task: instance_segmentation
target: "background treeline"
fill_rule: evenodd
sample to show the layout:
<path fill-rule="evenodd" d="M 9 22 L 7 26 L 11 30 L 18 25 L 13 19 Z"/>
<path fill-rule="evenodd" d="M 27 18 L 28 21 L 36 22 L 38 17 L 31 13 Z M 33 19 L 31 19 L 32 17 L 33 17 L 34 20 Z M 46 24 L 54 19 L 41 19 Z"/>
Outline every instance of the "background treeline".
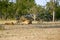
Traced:
<path fill-rule="evenodd" d="M 13 19 L 17 20 L 15 19 L 22 17 L 20 16 L 30 15 L 34 20 L 38 20 L 51 21 L 53 20 L 53 9 L 55 13 L 55 20 L 60 20 L 60 7 L 59 0 L 56 0 L 54 3 L 52 0 L 49 2 L 47 2 L 46 6 L 36 5 L 35 0 L 16 0 L 16 2 L 13 2 L 13 0 L 12 1 L 11 3 L 9 0 L 0 0 L 0 19 L 6 20 L 9 19 L 13 20 Z M 33 15 L 33 16 L 32 17 L 32 15 Z"/>

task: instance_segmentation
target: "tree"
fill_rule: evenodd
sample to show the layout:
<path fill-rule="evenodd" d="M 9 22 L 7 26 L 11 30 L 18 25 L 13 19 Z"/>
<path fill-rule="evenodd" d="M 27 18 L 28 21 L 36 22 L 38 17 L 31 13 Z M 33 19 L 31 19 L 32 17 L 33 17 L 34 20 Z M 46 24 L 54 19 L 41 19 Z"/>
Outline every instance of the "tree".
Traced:
<path fill-rule="evenodd" d="M 19 17 L 23 15 L 29 14 L 28 13 L 28 9 L 29 11 L 31 7 L 32 8 L 35 4 L 35 1 L 33 0 L 16 0 L 16 15 L 19 15 Z M 20 14 L 21 14 L 21 15 L 20 16 Z"/>
<path fill-rule="evenodd" d="M 5 19 L 9 19 L 14 18 L 15 14 L 14 16 L 16 8 L 16 3 L 12 2 L 9 2 L 9 0 L 3 0 L 1 1 L 0 2 L 0 9 L 1 13 L 0 14 L 1 14 L 1 18 Z"/>
<path fill-rule="evenodd" d="M 16 9 L 16 4 L 12 2 L 9 2 L 8 7 L 8 11 L 7 9 L 8 12 L 8 16 L 7 14 L 8 18 L 12 19 L 16 19 L 14 18 Z"/>
<path fill-rule="evenodd" d="M 34 15 L 33 16 L 34 22 L 36 19 L 36 14 L 38 13 L 37 8 L 38 7 L 34 6 L 30 9 L 30 13 Z"/>
<path fill-rule="evenodd" d="M 0 7 L 1 5 L 1 10 L 2 18 L 4 15 L 6 19 L 6 16 L 8 4 L 7 5 L 8 0 L 2 0 L 1 2 L 0 0 L 1 4 Z"/>
<path fill-rule="evenodd" d="M 56 4 L 57 0 L 50 0 L 50 2 L 48 2 L 46 6 L 48 7 L 46 8 L 50 11 L 48 12 L 51 13 L 53 17 L 53 23 L 55 20 L 55 11 L 57 6 L 57 2 Z"/>
<path fill-rule="evenodd" d="M 56 19 L 59 20 L 60 20 L 60 6 L 56 8 Z"/>
<path fill-rule="evenodd" d="M 39 20 L 40 20 L 40 19 L 42 15 L 40 14 L 43 14 L 45 10 L 42 6 L 38 5 L 39 6 L 36 5 L 34 6 L 30 9 L 30 13 L 34 15 L 32 16 L 34 20 L 34 21 Z"/>

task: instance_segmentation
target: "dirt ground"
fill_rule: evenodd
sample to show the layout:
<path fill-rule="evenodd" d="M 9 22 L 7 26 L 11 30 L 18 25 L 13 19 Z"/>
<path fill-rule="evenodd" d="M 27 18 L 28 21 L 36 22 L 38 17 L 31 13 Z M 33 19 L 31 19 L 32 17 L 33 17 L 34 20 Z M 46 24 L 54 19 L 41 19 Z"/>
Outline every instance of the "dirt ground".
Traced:
<path fill-rule="evenodd" d="M 16 29 L 4 30 L 0 30 L 0 40 L 60 40 L 60 28 L 24 28 L 20 27 L 22 28 Z"/>

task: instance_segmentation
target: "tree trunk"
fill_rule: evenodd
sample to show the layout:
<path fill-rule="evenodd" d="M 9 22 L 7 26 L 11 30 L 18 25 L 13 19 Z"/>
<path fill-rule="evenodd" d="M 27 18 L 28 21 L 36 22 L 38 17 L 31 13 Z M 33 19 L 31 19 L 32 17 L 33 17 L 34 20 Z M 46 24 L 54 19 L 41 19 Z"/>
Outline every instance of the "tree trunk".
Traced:
<path fill-rule="evenodd" d="M 33 14 L 33 18 L 35 22 L 36 20 L 36 14 Z"/>
<path fill-rule="evenodd" d="M 55 20 L 55 11 L 53 11 L 53 23 Z"/>

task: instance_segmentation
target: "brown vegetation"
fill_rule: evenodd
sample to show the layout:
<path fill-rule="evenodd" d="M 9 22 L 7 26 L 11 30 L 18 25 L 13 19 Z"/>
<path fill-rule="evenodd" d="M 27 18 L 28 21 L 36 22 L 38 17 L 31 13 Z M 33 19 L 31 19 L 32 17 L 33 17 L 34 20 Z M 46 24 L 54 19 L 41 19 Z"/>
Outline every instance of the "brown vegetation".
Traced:
<path fill-rule="evenodd" d="M 12 22 L 10 23 L 5 23 L 5 25 L 14 25 L 14 23 Z"/>

